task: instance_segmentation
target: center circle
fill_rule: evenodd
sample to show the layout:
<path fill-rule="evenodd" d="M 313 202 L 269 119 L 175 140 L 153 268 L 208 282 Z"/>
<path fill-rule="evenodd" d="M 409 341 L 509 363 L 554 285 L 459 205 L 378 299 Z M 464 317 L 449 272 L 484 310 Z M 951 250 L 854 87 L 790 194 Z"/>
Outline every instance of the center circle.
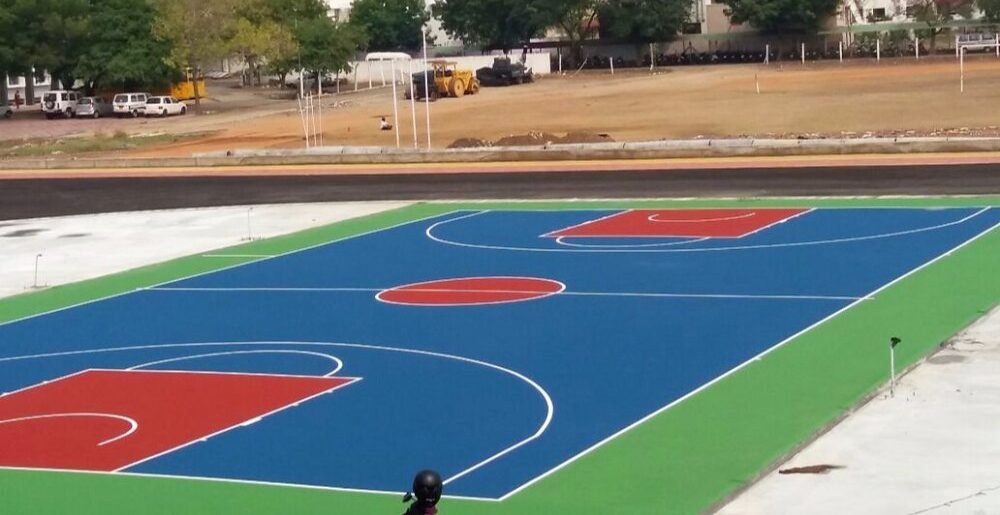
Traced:
<path fill-rule="evenodd" d="M 493 304 L 515 302 L 537 299 L 557 294 L 565 290 L 565 284 L 555 280 L 541 278 L 525 277 L 491 276 L 493 277 L 470 277 L 445 279 L 409 284 L 383 290 L 376 295 L 377 299 L 385 303 L 420 306 L 455 306 Z"/>

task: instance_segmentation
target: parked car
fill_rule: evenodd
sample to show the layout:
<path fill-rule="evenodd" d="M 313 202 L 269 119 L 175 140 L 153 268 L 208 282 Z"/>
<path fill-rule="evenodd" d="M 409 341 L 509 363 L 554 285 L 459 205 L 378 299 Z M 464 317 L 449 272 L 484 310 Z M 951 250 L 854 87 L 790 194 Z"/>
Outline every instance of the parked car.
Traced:
<path fill-rule="evenodd" d="M 107 100 L 101 97 L 84 97 L 79 101 L 76 114 L 80 117 L 91 117 L 95 119 L 114 114 L 114 108 Z"/>
<path fill-rule="evenodd" d="M 13 112 L 12 108 L 6 105 L 0 105 L 0 118 L 9 119 L 13 116 Z"/>
<path fill-rule="evenodd" d="M 151 95 L 149 93 L 134 92 L 130 93 L 122 93 L 115 96 L 113 100 L 113 111 L 115 115 L 119 117 L 128 116 L 137 117 L 145 113 L 146 103 L 148 99 Z"/>
<path fill-rule="evenodd" d="M 59 117 L 71 118 L 75 116 L 77 111 L 77 106 L 81 96 L 78 92 L 61 90 L 56 90 L 45 93 L 42 98 L 42 110 L 48 120 Z"/>
<path fill-rule="evenodd" d="M 170 96 L 158 96 L 150 97 L 147 101 L 145 111 L 145 116 L 159 116 L 164 117 L 172 115 L 182 115 L 186 114 L 186 105 L 175 98 Z"/>

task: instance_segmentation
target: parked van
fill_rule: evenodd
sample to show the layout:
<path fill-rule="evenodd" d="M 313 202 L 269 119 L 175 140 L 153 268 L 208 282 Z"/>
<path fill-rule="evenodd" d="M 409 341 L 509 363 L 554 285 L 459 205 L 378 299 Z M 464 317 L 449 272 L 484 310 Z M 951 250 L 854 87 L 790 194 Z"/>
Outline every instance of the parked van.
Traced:
<path fill-rule="evenodd" d="M 144 115 L 146 107 L 146 102 L 151 95 L 148 93 L 123 93 L 115 95 L 113 102 L 114 114 L 119 117 L 127 116 L 136 117 Z"/>
<path fill-rule="evenodd" d="M 72 91 L 56 90 L 45 93 L 42 98 L 42 110 L 48 120 L 58 117 L 70 118 L 75 117 L 77 109 L 77 105 L 81 97 L 79 93 Z"/>

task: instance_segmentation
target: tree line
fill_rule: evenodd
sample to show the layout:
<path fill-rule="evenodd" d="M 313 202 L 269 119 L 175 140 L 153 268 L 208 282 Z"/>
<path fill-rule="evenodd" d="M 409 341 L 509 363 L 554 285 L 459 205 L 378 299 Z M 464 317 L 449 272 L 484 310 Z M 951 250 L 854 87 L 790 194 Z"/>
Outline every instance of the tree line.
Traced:
<path fill-rule="evenodd" d="M 265 73 L 284 77 L 293 70 L 304 69 L 315 75 L 344 71 L 360 50 L 420 51 L 423 38 L 422 31 L 432 14 L 440 19 L 445 30 L 472 48 L 509 50 L 520 48 L 555 27 L 571 48 L 570 60 L 580 62 L 582 43 L 593 36 L 638 44 L 671 41 L 688 21 L 694 0 L 437 0 L 428 8 L 424 0 L 354 0 L 349 22 L 341 23 L 330 18 L 324 0 L 0 0 L 0 75 L 27 75 L 33 70 L 46 70 L 63 85 L 82 83 L 86 89 L 112 88 L 119 89 L 162 87 L 178 80 L 191 70 L 202 70 L 214 60 L 235 55 L 245 61 L 249 77 L 258 79 Z M 814 33 L 842 6 L 842 0 L 723 0 L 734 23 L 747 23 L 764 32 L 780 35 Z M 1000 21 L 1000 0 L 914 0 L 914 15 L 934 30 L 970 10 L 974 1 L 991 21 Z"/>

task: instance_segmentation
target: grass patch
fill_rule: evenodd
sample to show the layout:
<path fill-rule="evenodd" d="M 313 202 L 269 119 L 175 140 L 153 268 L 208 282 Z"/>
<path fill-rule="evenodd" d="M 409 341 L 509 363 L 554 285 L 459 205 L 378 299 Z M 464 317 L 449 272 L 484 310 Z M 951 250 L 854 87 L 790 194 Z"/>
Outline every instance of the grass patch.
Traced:
<path fill-rule="evenodd" d="M 110 135 L 99 132 L 91 136 L 76 136 L 57 139 L 35 138 L 13 141 L 0 141 L 0 158 L 48 157 L 53 156 L 71 156 L 92 153 L 122 151 L 151 146 L 178 142 L 204 136 L 206 134 L 193 134 L 179 135 L 165 134 L 129 135 L 122 131 L 117 131 Z"/>

